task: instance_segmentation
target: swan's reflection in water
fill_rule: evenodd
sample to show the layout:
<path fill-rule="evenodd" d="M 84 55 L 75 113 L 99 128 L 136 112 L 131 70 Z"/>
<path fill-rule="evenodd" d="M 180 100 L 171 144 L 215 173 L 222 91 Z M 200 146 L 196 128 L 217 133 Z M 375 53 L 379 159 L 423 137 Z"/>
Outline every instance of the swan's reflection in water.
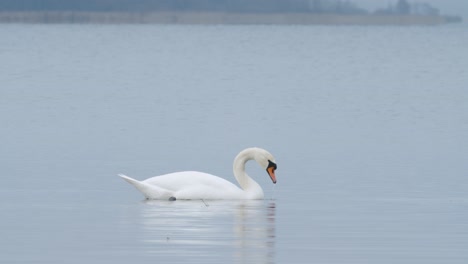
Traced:
<path fill-rule="evenodd" d="M 159 261 L 164 260 L 176 262 L 192 261 L 196 258 L 206 263 L 274 263 L 275 237 L 275 214 L 276 206 L 274 201 L 199 201 L 145 201 L 141 213 L 143 231 L 141 236 L 149 254 L 157 256 Z"/>

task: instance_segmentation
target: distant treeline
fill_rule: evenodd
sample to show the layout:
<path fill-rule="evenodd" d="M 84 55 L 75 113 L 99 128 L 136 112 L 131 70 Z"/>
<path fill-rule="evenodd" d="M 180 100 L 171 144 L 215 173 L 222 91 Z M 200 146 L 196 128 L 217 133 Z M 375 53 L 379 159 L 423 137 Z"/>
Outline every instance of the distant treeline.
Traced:
<path fill-rule="evenodd" d="M 358 7 L 350 1 L 346 0 L 0 0 L 0 12 L 35 11 L 82 11 L 105 12 L 146 12 L 185 11 L 216 12 L 240 12 L 263 13 L 282 13 L 288 12 L 301 13 L 301 12 L 312 13 L 362 14 L 368 12 Z"/>

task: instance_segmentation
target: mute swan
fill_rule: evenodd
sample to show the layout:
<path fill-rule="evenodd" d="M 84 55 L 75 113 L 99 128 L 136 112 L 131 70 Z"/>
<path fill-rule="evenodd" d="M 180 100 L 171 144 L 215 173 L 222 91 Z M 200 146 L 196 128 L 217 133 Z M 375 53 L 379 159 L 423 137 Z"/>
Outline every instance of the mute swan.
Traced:
<path fill-rule="evenodd" d="M 259 184 L 247 175 L 245 171 L 245 163 L 250 160 L 255 160 L 262 168 L 266 170 L 273 183 L 276 184 L 275 171 L 277 167 L 274 157 L 266 150 L 259 148 L 247 148 L 239 153 L 236 157 L 233 164 L 233 169 L 234 175 L 241 188 L 226 180 L 216 176 L 205 173 L 193 171 L 185 171 L 167 174 L 150 178 L 142 181 L 136 180 L 122 174 L 118 175 L 131 184 L 143 194 L 148 199 L 167 199 L 171 200 L 184 199 L 263 199 L 264 195 L 263 191 Z"/>

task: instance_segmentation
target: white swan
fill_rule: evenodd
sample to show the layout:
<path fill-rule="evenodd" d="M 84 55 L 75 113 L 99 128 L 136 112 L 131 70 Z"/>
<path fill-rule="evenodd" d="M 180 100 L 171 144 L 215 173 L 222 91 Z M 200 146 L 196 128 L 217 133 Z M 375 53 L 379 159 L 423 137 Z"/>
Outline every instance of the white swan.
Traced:
<path fill-rule="evenodd" d="M 245 171 L 245 165 L 248 160 L 255 160 L 260 166 L 266 170 L 272 181 L 276 185 L 276 180 L 275 171 L 277 167 L 273 156 L 266 150 L 259 148 L 247 148 L 239 153 L 236 157 L 233 164 L 233 172 L 241 188 L 226 180 L 216 176 L 205 173 L 193 171 L 186 171 L 167 174 L 150 178 L 143 181 L 138 181 L 122 174 L 118 175 L 135 187 L 148 199 L 167 199 L 171 200 L 182 199 L 263 199 L 264 195 L 263 191 L 259 184 L 247 175 Z"/>

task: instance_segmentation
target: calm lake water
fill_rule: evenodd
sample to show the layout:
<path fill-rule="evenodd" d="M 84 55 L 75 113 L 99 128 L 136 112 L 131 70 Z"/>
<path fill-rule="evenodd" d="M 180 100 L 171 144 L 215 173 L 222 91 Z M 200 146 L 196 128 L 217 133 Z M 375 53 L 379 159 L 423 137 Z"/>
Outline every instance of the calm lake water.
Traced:
<path fill-rule="evenodd" d="M 468 263 L 468 32 L 465 26 L 416 27 L 206 26 L 105 25 L 0 25 L 0 162 L 2 183 L 0 189 L 1 263 L 425 263 Z M 123 173 L 138 179 L 181 170 L 196 170 L 218 175 L 232 181 L 232 162 L 238 151 L 251 146 L 264 147 L 276 157 L 278 183 L 273 185 L 264 170 L 248 163 L 247 170 L 264 188 L 266 199 L 262 201 L 145 201 L 140 193 L 116 175 Z"/>

